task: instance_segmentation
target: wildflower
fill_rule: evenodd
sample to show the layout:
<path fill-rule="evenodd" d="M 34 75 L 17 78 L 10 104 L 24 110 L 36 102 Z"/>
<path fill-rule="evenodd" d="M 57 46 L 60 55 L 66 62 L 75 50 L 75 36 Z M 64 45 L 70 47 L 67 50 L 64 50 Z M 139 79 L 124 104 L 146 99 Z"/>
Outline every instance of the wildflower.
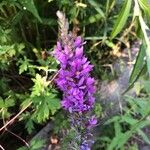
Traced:
<path fill-rule="evenodd" d="M 84 51 L 84 47 L 83 47 L 86 42 L 82 40 L 81 36 L 75 36 L 70 32 L 69 34 L 66 28 L 68 28 L 68 23 L 64 15 L 59 12 L 58 13 L 60 29 L 61 32 L 60 37 L 54 50 L 54 54 L 55 58 L 59 61 L 61 69 L 60 70 L 56 80 L 57 85 L 63 93 L 63 98 L 61 102 L 62 107 L 70 113 L 72 127 L 76 127 L 77 126 L 81 128 L 87 128 L 88 130 L 87 134 L 81 138 L 81 144 L 80 149 L 83 150 L 90 150 L 91 144 L 88 143 L 89 140 L 85 137 L 90 134 L 89 129 L 93 127 L 97 122 L 96 118 L 93 115 L 90 119 L 84 115 L 92 110 L 95 100 L 94 96 L 93 95 L 95 92 L 95 88 L 94 84 L 95 80 L 91 77 L 90 72 L 92 71 L 93 67 L 87 59 L 83 51 Z M 81 137 L 81 135 L 78 136 Z M 74 115 L 77 114 L 79 115 Z"/>
<path fill-rule="evenodd" d="M 84 43 L 81 38 L 80 36 L 79 36 L 74 39 L 73 38 L 69 39 L 71 36 L 71 34 L 67 36 L 68 40 L 72 40 L 72 49 L 67 45 L 63 45 L 63 42 L 61 41 L 58 42 L 56 48 L 55 46 L 54 54 L 57 59 L 60 63 L 61 69 L 58 76 L 56 80 L 56 82 L 58 86 L 63 92 L 64 93 L 62 102 L 61 103 L 64 108 L 65 109 L 70 111 L 71 112 L 82 112 L 89 111 L 93 106 L 95 100 L 93 96 L 93 94 L 95 91 L 94 83 L 94 79 L 90 77 L 90 70 L 91 72 L 93 67 L 84 55 L 83 52 L 83 47 Z"/>

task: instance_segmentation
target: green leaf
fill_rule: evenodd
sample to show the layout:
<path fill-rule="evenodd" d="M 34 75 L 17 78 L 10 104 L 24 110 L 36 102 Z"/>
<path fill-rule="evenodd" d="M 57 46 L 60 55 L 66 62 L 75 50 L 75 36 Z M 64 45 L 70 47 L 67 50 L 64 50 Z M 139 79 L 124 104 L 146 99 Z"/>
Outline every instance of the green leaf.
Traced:
<path fill-rule="evenodd" d="M 138 0 L 140 6 L 146 15 L 146 18 L 149 22 L 150 20 L 150 10 L 149 12 L 150 8 L 150 3 L 149 5 L 148 0 Z"/>
<path fill-rule="evenodd" d="M 29 134 L 31 134 L 34 128 L 34 125 L 32 119 L 29 119 L 26 123 L 25 127 L 27 130 Z"/>
<path fill-rule="evenodd" d="M 147 60 L 146 58 L 147 62 L 147 66 L 149 74 L 150 76 L 150 41 L 148 35 L 148 34 L 150 31 L 150 30 L 144 21 L 141 15 L 139 16 L 139 20 L 141 27 L 144 37 L 144 44 L 146 45 L 145 52 L 146 50 L 146 54 Z"/>
<path fill-rule="evenodd" d="M 55 25 L 57 25 L 57 21 L 54 19 L 50 18 L 46 19 L 48 18 L 40 18 L 42 19 L 42 23 L 45 25 L 47 25 L 51 27 Z"/>
<path fill-rule="evenodd" d="M 128 131 L 127 132 L 122 134 L 123 135 L 119 135 L 118 139 L 117 148 L 118 149 L 124 146 L 124 145 L 129 139 L 133 134 L 132 132 Z"/>
<path fill-rule="evenodd" d="M 60 103 L 59 99 L 55 98 L 47 97 L 47 99 L 49 103 L 48 102 L 49 109 L 51 110 L 52 116 L 59 108 L 60 110 L 61 105 L 60 107 Z"/>
<path fill-rule="evenodd" d="M 35 105 L 36 109 L 36 111 L 34 113 L 34 118 L 37 119 L 37 120 L 39 123 L 44 121 L 48 119 L 49 119 L 50 115 L 54 115 L 57 110 L 60 109 L 60 102 L 55 96 L 55 94 L 51 93 L 47 93 L 47 95 L 36 96 L 32 98 L 33 104 Z"/>
<path fill-rule="evenodd" d="M 114 38 L 122 29 L 126 23 L 130 12 L 130 9 L 132 5 L 132 0 L 126 0 L 120 12 L 116 21 L 114 22 L 116 22 L 114 26 L 111 34 L 111 38 Z"/>
<path fill-rule="evenodd" d="M 24 146 L 17 149 L 18 150 L 30 150 L 26 147 Z"/>
<path fill-rule="evenodd" d="M 33 0 L 19 0 L 19 1 L 22 5 L 22 6 L 28 10 L 30 12 L 41 22 L 42 22 L 42 21 L 39 15 Z"/>
<path fill-rule="evenodd" d="M 116 121 L 115 123 L 114 121 L 115 134 L 115 136 L 118 136 L 121 132 L 121 127 L 120 123 Z"/>
<path fill-rule="evenodd" d="M 133 86 L 134 84 L 139 78 L 142 74 L 146 67 L 146 63 L 142 68 L 139 73 L 133 81 L 134 82 L 130 83 L 126 90 L 121 94 L 124 94 L 130 90 Z"/>
<path fill-rule="evenodd" d="M 22 59 L 17 62 L 22 65 L 19 66 L 19 74 L 21 74 L 25 71 L 27 71 L 27 70 L 30 65 L 29 61 L 30 63 L 30 60 L 25 57 L 24 56 L 24 60 L 22 60 Z"/>
<path fill-rule="evenodd" d="M 145 52 L 145 46 L 146 45 L 142 44 L 140 50 L 136 59 L 136 62 L 135 62 L 133 70 L 130 76 L 129 82 L 132 83 L 133 83 L 139 74 L 143 67 L 145 60 L 144 62 Z"/>
<path fill-rule="evenodd" d="M 150 144 L 150 140 L 148 136 L 141 130 L 138 131 L 138 132 L 141 137 L 142 135 L 143 140 L 148 144 Z"/>
<path fill-rule="evenodd" d="M 95 1 L 93 0 L 88 0 L 88 1 L 94 8 L 100 15 L 102 18 L 105 18 L 105 15 L 103 11 L 100 7 L 101 5 Z"/>
<path fill-rule="evenodd" d="M 0 99 L 0 108 L 6 107 L 5 106 L 5 104 L 1 96 Z"/>
<path fill-rule="evenodd" d="M 107 150 L 111 150 L 118 149 L 117 147 L 119 143 L 120 144 L 122 145 L 122 143 L 126 142 L 128 139 L 127 132 L 126 134 L 122 133 L 118 134 L 120 135 L 114 137 L 107 149 Z"/>
<path fill-rule="evenodd" d="M 94 114 L 98 117 L 100 117 L 102 114 L 102 105 L 101 107 L 100 103 L 97 102 L 95 105 L 94 110 Z"/>
<path fill-rule="evenodd" d="M 30 95 L 34 97 L 35 96 L 39 96 L 44 92 L 46 88 L 49 84 L 49 80 L 48 82 L 45 75 L 43 78 L 40 74 L 36 74 L 36 75 L 35 79 L 32 79 L 34 83 L 34 85 L 32 89 L 32 94 Z"/>
<path fill-rule="evenodd" d="M 88 20 L 83 21 L 83 24 L 81 25 L 86 25 L 91 24 L 97 22 L 101 20 L 102 16 L 98 13 L 99 14 L 91 15 L 88 19 Z"/>
<path fill-rule="evenodd" d="M 31 140 L 30 143 L 29 148 L 25 146 L 22 147 L 16 150 L 38 150 L 42 149 L 42 148 L 45 144 L 45 140 L 36 138 L 35 138 Z"/>
<path fill-rule="evenodd" d="M 144 88 L 148 95 L 149 94 L 150 96 L 150 81 L 148 80 L 146 81 L 144 81 Z"/>
<path fill-rule="evenodd" d="M 120 121 L 120 116 L 115 116 L 105 122 L 105 125 L 107 125 L 117 121 Z"/>
<path fill-rule="evenodd" d="M 125 115 L 123 116 L 121 121 L 125 122 L 131 125 L 135 124 L 139 121 L 133 118 L 131 117 L 133 116 L 129 116 Z"/>
<path fill-rule="evenodd" d="M 45 140 L 41 139 L 36 139 L 38 138 L 32 140 L 30 146 L 31 144 L 31 146 L 30 150 L 37 150 L 42 149 L 42 148 L 45 144 Z"/>
<path fill-rule="evenodd" d="M 15 102 L 13 98 L 9 97 L 5 99 L 5 107 L 11 107 L 15 105 Z"/>

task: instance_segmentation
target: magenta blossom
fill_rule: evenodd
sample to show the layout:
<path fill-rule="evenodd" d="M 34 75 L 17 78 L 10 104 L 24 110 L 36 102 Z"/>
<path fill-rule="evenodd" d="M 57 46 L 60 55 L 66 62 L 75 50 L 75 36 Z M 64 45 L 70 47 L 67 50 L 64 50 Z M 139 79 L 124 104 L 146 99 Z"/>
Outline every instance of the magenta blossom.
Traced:
<path fill-rule="evenodd" d="M 61 69 L 56 80 L 56 82 L 58 86 L 63 92 L 63 99 L 61 103 L 64 108 L 65 109 L 72 113 L 73 112 L 83 112 L 91 110 L 93 106 L 95 100 L 93 96 L 93 95 L 95 91 L 94 82 L 95 82 L 94 78 L 90 78 L 90 71 L 91 73 L 93 67 L 84 55 L 83 52 L 83 46 L 86 42 L 83 42 L 81 37 L 79 36 L 75 38 L 69 38 L 72 36 L 68 34 L 68 38 L 69 42 L 64 45 L 63 41 L 60 40 L 55 48 L 54 53 L 55 56 L 60 63 Z"/>
<path fill-rule="evenodd" d="M 95 126 L 97 122 L 96 118 L 94 116 L 90 117 L 95 101 L 95 99 L 93 95 L 95 92 L 95 88 L 94 84 L 95 82 L 94 78 L 91 77 L 90 72 L 92 71 L 93 67 L 87 59 L 85 55 L 84 54 L 84 47 L 83 47 L 86 42 L 82 40 L 81 36 L 76 36 L 76 35 L 72 33 L 68 33 L 69 25 L 67 19 L 66 19 L 64 14 L 58 11 L 57 14 L 59 20 L 60 32 L 60 36 L 56 46 L 54 50 L 54 55 L 60 64 L 60 69 L 58 73 L 58 75 L 55 81 L 58 87 L 63 93 L 63 97 L 61 103 L 62 107 L 69 112 L 71 127 L 72 130 L 75 131 L 75 137 L 71 140 L 69 146 L 68 144 L 68 149 L 72 148 L 76 149 L 85 150 L 91 150 L 91 147 L 94 141 L 92 140 L 93 136 L 91 132 L 91 128 Z"/>

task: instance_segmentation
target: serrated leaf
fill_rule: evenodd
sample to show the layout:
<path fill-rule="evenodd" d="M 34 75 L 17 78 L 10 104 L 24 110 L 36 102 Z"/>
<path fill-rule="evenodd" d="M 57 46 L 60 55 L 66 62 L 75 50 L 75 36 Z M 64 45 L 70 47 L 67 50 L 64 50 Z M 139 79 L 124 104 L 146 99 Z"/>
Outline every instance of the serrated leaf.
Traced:
<path fill-rule="evenodd" d="M 116 21 L 114 22 L 116 22 L 114 26 L 111 34 L 111 38 L 113 38 L 121 31 L 125 24 L 128 18 L 132 4 L 132 0 L 126 0 L 125 3 L 124 3 L 122 8 L 120 12 Z"/>
<path fill-rule="evenodd" d="M 14 99 L 13 99 L 10 97 L 9 97 L 5 99 L 5 107 L 11 107 L 15 105 L 15 103 Z"/>
<path fill-rule="evenodd" d="M 43 145 L 44 147 L 45 141 L 46 140 L 40 139 L 36 139 L 38 138 L 32 140 L 30 146 L 31 144 L 31 150 L 37 150 L 42 149 Z"/>
<path fill-rule="evenodd" d="M 19 66 L 19 74 L 23 73 L 25 70 L 26 72 L 30 64 L 29 62 L 31 61 L 25 57 L 24 56 L 24 60 L 23 61 L 22 59 L 18 62 L 22 64 Z"/>
<path fill-rule="evenodd" d="M 40 74 L 36 74 L 36 77 L 33 79 L 32 79 L 34 83 L 34 85 L 32 89 L 32 94 L 31 95 L 32 97 L 36 96 L 40 96 L 45 90 L 48 85 L 49 85 L 49 80 L 48 82 L 45 75 L 43 78 Z"/>
<path fill-rule="evenodd" d="M 19 0 L 19 1 L 22 5 L 24 7 L 30 12 L 41 22 L 42 22 L 42 21 L 39 15 L 36 7 L 33 0 Z"/>
<path fill-rule="evenodd" d="M 36 108 L 36 111 L 34 112 L 34 116 L 37 120 L 38 122 L 42 122 L 49 118 L 51 116 L 49 115 L 54 115 L 57 110 L 60 109 L 60 103 L 58 99 L 56 98 L 54 94 L 50 93 L 47 93 L 50 95 L 36 96 L 32 98 L 34 104 Z"/>
<path fill-rule="evenodd" d="M 34 125 L 32 119 L 29 119 L 26 123 L 25 127 L 27 130 L 29 134 L 31 134 L 34 128 Z"/>
<path fill-rule="evenodd" d="M 51 110 L 52 115 L 56 113 L 55 112 L 59 109 L 60 109 L 60 101 L 56 98 L 51 98 L 47 97 L 49 102 L 49 106 L 48 104 L 50 110 Z"/>
<path fill-rule="evenodd" d="M 21 105 L 21 109 L 23 109 L 27 107 L 31 102 L 31 100 L 32 99 L 28 98 L 24 100 Z"/>

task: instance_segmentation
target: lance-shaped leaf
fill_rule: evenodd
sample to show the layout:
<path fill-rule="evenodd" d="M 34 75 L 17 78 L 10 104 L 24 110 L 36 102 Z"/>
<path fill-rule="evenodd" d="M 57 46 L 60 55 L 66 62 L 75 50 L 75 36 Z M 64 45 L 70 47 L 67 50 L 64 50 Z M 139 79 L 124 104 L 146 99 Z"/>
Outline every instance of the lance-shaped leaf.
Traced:
<path fill-rule="evenodd" d="M 24 7 L 30 12 L 41 22 L 42 22 L 42 21 L 39 15 L 33 0 L 19 0 L 20 4 Z"/>
<path fill-rule="evenodd" d="M 129 15 L 132 2 L 132 0 L 126 0 L 120 12 L 116 21 L 114 22 L 116 22 L 114 26 L 111 34 L 111 38 L 113 38 L 121 31 L 125 24 L 127 20 Z"/>

